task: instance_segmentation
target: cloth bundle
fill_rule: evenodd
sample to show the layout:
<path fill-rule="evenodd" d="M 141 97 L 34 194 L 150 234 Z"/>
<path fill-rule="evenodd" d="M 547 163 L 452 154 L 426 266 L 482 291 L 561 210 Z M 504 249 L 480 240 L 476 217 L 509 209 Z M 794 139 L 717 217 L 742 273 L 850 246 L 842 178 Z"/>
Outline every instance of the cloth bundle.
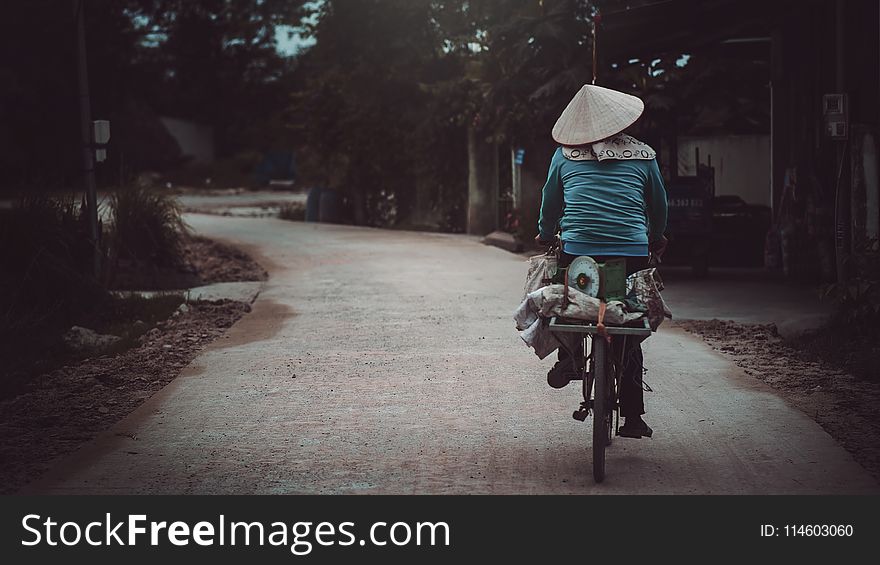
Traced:
<path fill-rule="evenodd" d="M 652 330 L 656 331 L 665 318 L 672 318 L 672 313 L 662 297 L 661 292 L 664 287 L 656 268 L 649 268 L 634 273 L 627 278 L 627 286 L 628 294 L 634 296 L 637 301 L 647 307 L 647 315 L 649 324 Z"/>
<path fill-rule="evenodd" d="M 529 266 L 524 287 L 523 299 L 532 292 L 550 284 L 553 276 L 556 274 L 558 266 L 558 259 L 554 253 L 548 253 L 547 254 L 534 256 L 529 258 Z"/>
<path fill-rule="evenodd" d="M 601 299 L 588 296 L 575 288 L 569 287 L 566 302 L 564 284 L 550 284 L 534 288 L 551 277 L 545 275 L 551 267 L 551 256 L 537 256 L 530 259 L 530 266 L 524 290 L 526 294 L 514 315 L 514 321 L 522 339 L 542 359 L 561 346 L 570 347 L 569 342 L 563 345 L 560 340 L 575 340 L 579 338 L 575 334 L 560 335 L 549 331 L 549 320 L 552 316 L 594 322 L 598 320 Z M 603 322 L 610 326 L 630 325 L 639 322 L 647 316 L 650 327 L 655 331 L 666 317 L 671 318 L 672 314 L 660 294 L 663 287 L 655 268 L 649 268 L 632 274 L 627 279 L 627 301 L 608 301 Z"/>

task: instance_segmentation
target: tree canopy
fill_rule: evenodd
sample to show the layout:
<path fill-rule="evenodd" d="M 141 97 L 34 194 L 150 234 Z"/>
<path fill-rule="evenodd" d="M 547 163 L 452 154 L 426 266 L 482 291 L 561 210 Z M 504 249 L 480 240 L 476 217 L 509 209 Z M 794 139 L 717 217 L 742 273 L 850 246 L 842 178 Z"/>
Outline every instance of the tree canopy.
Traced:
<path fill-rule="evenodd" d="M 180 151 L 156 120 L 159 115 L 184 118 L 215 127 L 219 152 L 225 155 L 271 143 L 264 126 L 286 105 L 291 63 L 275 50 L 275 26 L 300 22 L 305 0 L 19 0 L 4 5 L 4 16 L 0 21 L 0 48 L 4 54 L 0 66 L 0 163 L 4 172 L 0 186 L 62 186 L 76 183 L 79 145 L 74 9 L 84 9 L 93 118 L 112 119 L 112 157 L 123 153 L 131 170 L 161 170 L 175 165 Z"/>
<path fill-rule="evenodd" d="M 548 139 L 551 126 L 574 92 L 593 77 L 592 28 L 597 13 L 640 3 L 619 0 L 235 0 L 21 0 L 9 4 L 0 32 L 4 52 L 17 54 L 0 64 L 0 153 L 4 172 L 3 185 L 60 185 L 76 183 L 78 144 L 73 39 L 73 5 L 80 4 L 86 11 L 93 117 L 113 120 L 113 155 L 123 154 L 129 170 L 165 170 L 181 165 L 179 150 L 156 118 L 167 115 L 213 126 L 218 156 L 224 160 L 281 148 L 296 150 L 302 182 L 339 190 L 352 202 L 357 222 L 378 224 L 431 218 L 450 227 L 461 223 L 467 183 L 466 131 L 471 127 L 485 140 L 505 145 Z M 764 68 L 744 60 L 721 68 L 696 55 L 685 68 L 675 63 L 678 53 L 660 59 L 626 64 L 600 73 L 600 84 L 640 94 L 648 105 L 646 127 L 672 128 L 680 132 L 702 128 L 760 129 L 766 126 L 766 100 L 754 94 Z M 279 53 L 275 39 L 278 25 L 297 30 L 312 43 L 292 58 Z M 389 205 L 399 213 L 386 214 Z"/>

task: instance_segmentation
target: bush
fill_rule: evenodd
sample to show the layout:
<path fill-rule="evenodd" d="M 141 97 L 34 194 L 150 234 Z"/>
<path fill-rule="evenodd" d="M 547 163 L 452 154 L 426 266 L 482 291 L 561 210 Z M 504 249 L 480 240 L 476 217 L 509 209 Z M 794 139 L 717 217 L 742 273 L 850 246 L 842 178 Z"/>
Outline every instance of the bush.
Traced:
<path fill-rule="evenodd" d="M 877 332 L 877 322 L 880 317 L 880 253 L 877 241 L 868 242 L 865 249 L 850 256 L 846 265 L 851 274 L 848 280 L 827 285 L 825 289 L 824 298 L 831 300 L 834 307 L 834 322 L 854 332 Z"/>
<path fill-rule="evenodd" d="M 188 235 L 188 231 L 182 219 L 180 209 L 173 196 L 143 187 L 128 187 L 117 190 L 113 195 L 110 202 L 113 220 L 109 243 L 114 265 L 120 260 L 132 261 L 158 267 L 174 267 L 180 265 L 182 256 L 184 238 Z"/>
<path fill-rule="evenodd" d="M 376 194 L 369 194 L 366 199 L 367 205 L 367 223 L 373 227 L 392 228 L 397 224 L 399 217 L 399 203 L 395 193 L 393 191 L 382 189 Z"/>
<path fill-rule="evenodd" d="M 298 203 L 287 203 L 282 205 L 279 212 L 279 218 L 281 219 L 293 221 L 305 221 L 305 206 Z"/>
<path fill-rule="evenodd" d="M 61 326 L 80 313 L 104 303 L 109 297 L 93 274 L 93 246 L 89 233 L 87 216 L 72 198 L 55 198 L 45 195 L 24 198 L 11 209 L 0 212 L 0 343 L 11 344 L 14 337 L 35 332 L 40 328 Z"/>

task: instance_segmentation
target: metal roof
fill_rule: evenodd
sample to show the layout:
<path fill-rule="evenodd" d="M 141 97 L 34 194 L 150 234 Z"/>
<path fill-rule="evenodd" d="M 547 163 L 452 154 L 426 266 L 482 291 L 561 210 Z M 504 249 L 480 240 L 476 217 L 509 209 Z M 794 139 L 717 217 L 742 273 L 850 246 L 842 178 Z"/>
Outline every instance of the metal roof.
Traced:
<path fill-rule="evenodd" d="M 604 63 L 623 62 L 629 59 L 655 57 L 665 54 L 684 53 L 719 44 L 725 40 L 743 37 L 763 37 L 770 33 L 772 23 L 782 11 L 790 7 L 789 1 L 727 0 L 664 0 L 622 10 L 602 13 L 598 31 L 599 55 Z"/>

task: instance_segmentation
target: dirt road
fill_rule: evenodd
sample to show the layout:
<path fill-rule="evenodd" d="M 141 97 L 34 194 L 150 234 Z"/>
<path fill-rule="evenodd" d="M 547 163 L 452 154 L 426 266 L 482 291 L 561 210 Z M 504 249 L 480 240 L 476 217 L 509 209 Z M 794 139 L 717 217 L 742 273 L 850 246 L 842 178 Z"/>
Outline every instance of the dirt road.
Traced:
<path fill-rule="evenodd" d="M 694 337 L 667 324 L 645 344 L 648 420 L 655 430 L 654 439 L 616 440 L 608 453 L 606 483 L 594 486 L 590 472 L 590 424 L 574 421 L 570 413 L 578 406 L 579 388 L 549 389 L 544 376 L 552 361 L 539 361 L 515 333 L 511 316 L 520 299 L 524 265 L 521 258 L 463 236 L 406 233 L 275 220 L 192 215 L 187 219 L 200 233 L 244 244 L 262 260 L 272 276 L 249 314 L 191 364 L 184 374 L 108 433 L 60 464 L 32 491 L 68 493 L 879 493 L 876 482 L 819 426 Z"/>

